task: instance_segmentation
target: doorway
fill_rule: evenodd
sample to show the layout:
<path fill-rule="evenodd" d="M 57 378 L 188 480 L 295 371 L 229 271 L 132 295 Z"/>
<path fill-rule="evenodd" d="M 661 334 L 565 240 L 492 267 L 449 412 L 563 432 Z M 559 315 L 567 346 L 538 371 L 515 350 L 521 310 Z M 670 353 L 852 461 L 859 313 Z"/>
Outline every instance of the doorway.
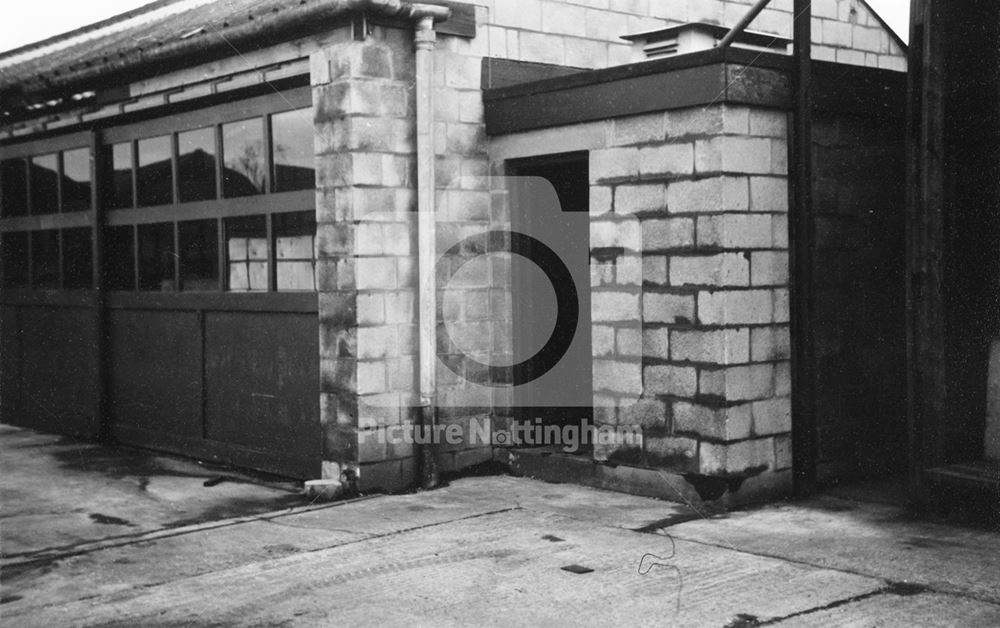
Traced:
<path fill-rule="evenodd" d="M 507 161 L 507 173 L 514 177 L 511 193 L 511 228 L 513 233 L 526 235 L 527 250 L 511 258 L 511 276 L 514 362 L 520 362 L 524 357 L 541 354 L 540 347 L 559 346 L 558 354 L 542 364 L 530 359 L 514 370 L 515 381 L 524 382 L 514 387 L 514 418 L 522 424 L 530 422 L 547 426 L 583 426 L 592 420 L 593 408 L 589 251 L 589 159 L 586 151 Z M 576 315 L 566 305 L 566 292 L 575 289 Z M 573 286 L 557 279 L 566 270 Z"/>

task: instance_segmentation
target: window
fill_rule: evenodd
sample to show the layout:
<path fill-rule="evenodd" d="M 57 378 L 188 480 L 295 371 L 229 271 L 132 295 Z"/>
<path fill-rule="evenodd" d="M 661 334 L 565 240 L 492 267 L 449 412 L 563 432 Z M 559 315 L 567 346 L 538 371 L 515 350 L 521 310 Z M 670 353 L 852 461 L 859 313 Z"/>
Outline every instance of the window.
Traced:
<path fill-rule="evenodd" d="M 24 287 L 29 286 L 29 247 L 28 243 L 29 237 L 28 232 L 5 232 L 0 239 L 0 259 L 2 259 L 3 286 L 7 288 Z"/>
<path fill-rule="evenodd" d="M 91 209 L 91 175 L 90 152 L 89 148 L 80 148 L 62 152 L 63 173 L 60 187 L 62 192 L 62 208 L 63 212 L 83 211 Z"/>
<path fill-rule="evenodd" d="M 27 164 L 25 160 L 19 158 L 0 161 L 0 216 L 5 217 L 25 216 L 28 212 L 27 195 Z"/>
<path fill-rule="evenodd" d="M 59 232 L 54 230 L 31 231 L 31 258 L 32 262 L 31 283 L 33 288 L 52 289 L 59 289 L 60 277 L 59 250 Z"/>
<path fill-rule="evenodd" d="M 259 291 L 268 291 L 267 217 L 262 215 L 229 219 L 225 221 L 228 274 L 228 290 L 236 292 Z"/>
<path fill-rule="evenodd" d="M 278 291 L 315 290 L 314 269 L 314 236 L 316 229 L 314 212 L 296 212 L 285 214 L 274 215 L 273 224 L 276 258 L 276 286 Z"/>
<path fill-rule="evenodd" d="M 138 231 L 138 242 L 139 290 L 146 291 L 175 291 L 176 258 L 174 242 L 174 223 L 139 224 Z"/>
<path fill-rule="evenodd" d="M 104 265 L 102 271 L 105 285 L 108 290 L 135 290 L 136 286 L 135 267 L 135 255 L 134 226 L 125 226 L 109 227 L 105 229 L 104 246 Z"/>
<path fill-rule="evenodd" d="M 100 284 L 111 291 L 173 292 L 314 292 L 315 189 L 311 88 L 304 86 L 270 94 L 104 127 L 98 134 L 86 130 L 59 136 L 39 136 L 21 144 L 4 144 L 0 165 L 0 278 L 6 288 L 94 290 L 94 222 L 102 224 Z M 93 154 L 93 141 L 102 141 Z M 96 197 L 103 206 L 92 207 Z"/>
<path fill-rule="evenodd" d="M 46 214 L 58 212 L 59 208 L 59 190 L 58 153 L 34 156 L 31 160 L 30 175 L 30 202 L 32 214 Z"/>
<path fill-rule="evenodd" d="M 63 288 L 69 290 L 89 289 L 93 287 L 92 271 L 93 267 L 91 232 L 90 228 L 73 228 L 62 231 L 63 263 Z"/>
<path fill-rule="evenodd" d="M 170 204 L 173 198 L 173 180 L 171 144 L 169 135 L 138 140 L 138 174 L 137 178 L 138 198 L 138 205 L 142 207 Z"/>
<path fill-rule="evenodd" d="M 263 120 L 258 118 L 222 124 L 224 165 L 223 174 L 223 197 L 230 198 L 264 193 L 265 188 L 266 158 L 263 139 Z"/>
<path fill-rule="evenodd" d="M 104 188 L 104 201 L 106 209 L 117 209 L 134 207 L 133 187 L 134 183 L 133 156 L 133 142 L 124 142 L 115 144 L 106 150 L 107 167 L 107 177 Z"/>
<path fill-rule="evenodd" d="M 205 220 L 179 222 L 180 280 L 181 290 L 196 291 L 219 290 L 218 220 Z"/>
<path fill-rule="evenodd" d="M 5 222 L 2 237 L 5 286 L 45 290 L 84 290 L 93 288 L 93 249 L 90 223 L 93 216 L 81 216 L 80 213 L 91 211 L 93 203 L 94 170 L 90 145 L 93 140 L 92 132 L 85 131 L 56 137 L 35 138 L 22 145 L 4 145 L 3 150 L 4 158 L 0 164 L 0 205 Z"/>
<path fill-rule="evenodd" d="M 315 188 L 315 180 L 313 139 L 314 131 L 312 111 L 310 107 L 272 115 L 273 191 L 280 192 Z"/>
<path fill-rule="evenodd" d="M 112 177 L 106 196 L 109 228 L 105 233 L 105 261 L 123 268 L 105 270 L 106 285 L 113 289 L 245 292 L 314 291 L 315 185 L 313 126 L 310 88 L 304 87 L 209 108 L 105 129 L 105 172 Z M 134 202 L 143 212 L 118 211 Z M 134 264 L 133 275 L 126 272 Z"/>
<path fill-rule="evenodd" d="M 178 134 L 178 174 L 180 202 L 210 200 L 217 198 L 216 179 L 216 151 L 214 126 L 185 132 Z"/>

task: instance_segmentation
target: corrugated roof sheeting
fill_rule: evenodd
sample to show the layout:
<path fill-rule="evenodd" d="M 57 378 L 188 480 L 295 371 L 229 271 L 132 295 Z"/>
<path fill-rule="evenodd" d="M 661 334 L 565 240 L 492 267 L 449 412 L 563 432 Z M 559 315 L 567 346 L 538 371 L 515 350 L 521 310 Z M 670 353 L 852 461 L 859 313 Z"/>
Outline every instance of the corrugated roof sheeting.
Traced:
<path fill-rule="evenodd" d="M 5 109 L 26 105 L 60 91 L 67 95 L 75 87 L 91 88 L 86 83 L 106 81 L 125 72 L 145 70 L 186 57 L 229 48 L 235 53 L 262 42 L 276 43 L 280 37 L 353 11 L 370 11 L 389 16 L 406 15 L 411 9 L 410 3 L 399 0 L 174 0 L 155 3 L 150 10 L 140 9 L 89 27 L 0 55 L 0 106 Z"/>

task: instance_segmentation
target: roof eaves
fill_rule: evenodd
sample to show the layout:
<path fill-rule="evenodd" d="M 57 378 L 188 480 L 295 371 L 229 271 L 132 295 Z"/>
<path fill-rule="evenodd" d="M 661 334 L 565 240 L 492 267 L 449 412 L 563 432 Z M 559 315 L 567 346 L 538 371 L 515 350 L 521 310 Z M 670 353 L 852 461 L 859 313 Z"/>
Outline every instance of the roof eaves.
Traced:
<path fill-rule="evenodd" d="M 23 54 L 34 50 L 39 49 L 96 31 L 121 22 L 128 19 L 132 19 L 178 2 L 180 0 L 158 0 L 91 24 L 32 43 L 8 50 L 0 51 L 0 65 L 5 58 Z"/>
<path fill-rule="evenodd" d="M 245 7 L 252 6 L 251 2 L 223 6 L 233 9 L 229 13 L 205 16 L 203 27 L 206 33 L 218 36 L 209 41 L 201 37 L 185 37 L 183 33 L 173 33 L 170 40 L 153 40 L 146 43 L 127 37 L 130 47 L 112 51 L 106 50 L 93 52 L 90 57 L 73 56 L 53 62 L 49 72 L 40 72 L 30 63 L 20 63 L 4 69 L 3 58 L 12 58 L 11 52 L 0 56 L 0 102 L 6 108 L 11 103 L 31 104 L 31 100 L 44 100 L 54 94 L 71 94 L 76 90 L 112 83 L 124 76 L 132 76 L 151 71 L 162 72 L 163 68 L 191 59 L 204 59 L 212 55 L 222 55 L 260 44 L 262 40 L 271 43 L 294 37 L 352 13 L 369 12 L 385 17 L 396 18 L 411 16 L 417 8 L 412 2 L 397 0 L 291 0 L 283 7 L 278 3 L 271 3 L 272 9 L 235 25 L 224 20 L 230 15 L 246 17 Z M 45 46 L 58 46 L 68 38 L 93 33 L 97 39 L 101 28 L 108 28 L 125 20 L 176 4 L 180 0 L 167 0 L 148 5 L 138 12 L 125 14 L 12 52 L 39 51 L 33 58 L 46 57 Z M 137 25 L 135 35 L 143 28 L 156 30 L 156 23 Z M 212 25 L 213 19 L 222 23 Z"/>

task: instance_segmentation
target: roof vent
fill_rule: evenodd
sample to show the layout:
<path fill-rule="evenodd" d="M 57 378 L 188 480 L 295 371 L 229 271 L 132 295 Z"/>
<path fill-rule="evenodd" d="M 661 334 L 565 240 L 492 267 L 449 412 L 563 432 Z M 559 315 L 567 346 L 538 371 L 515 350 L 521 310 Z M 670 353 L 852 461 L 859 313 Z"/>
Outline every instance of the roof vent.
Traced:
<path fill-rule="evenodd" d="M 712 49 L 730 30 L 720 25 L 701 22 L 693 22 L 660 30 L 625 36 L 621 38 L 632 42 L 634 47 L 649 59 L 673 56 Z M 771 52 L 781 54 L 789 54 L 790 39 L 770 34 L 753 31 L 744 31 L 731 43 L 732 47 Z"/>

